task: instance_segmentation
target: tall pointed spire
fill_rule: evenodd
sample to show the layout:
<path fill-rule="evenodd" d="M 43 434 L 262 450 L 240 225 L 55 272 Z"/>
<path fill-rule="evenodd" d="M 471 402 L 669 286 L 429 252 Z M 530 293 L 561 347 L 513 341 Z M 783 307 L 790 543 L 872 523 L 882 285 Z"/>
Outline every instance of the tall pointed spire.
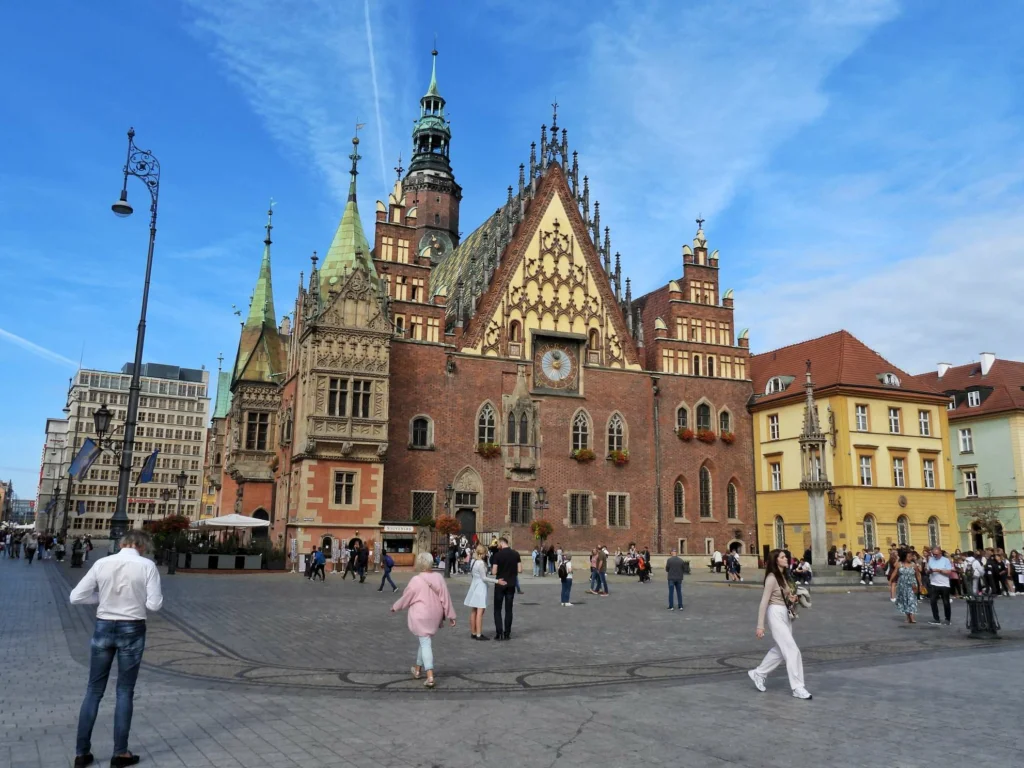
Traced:
<path fill-rule="evenodd" d="M 427 95 L 434 96 L 440 96 L 437 85 L 436 68 L 436 64 L 438 53 L 436 46 L 432 51 L 432 70 L 430 82 L 427 93 Z"/>
<path fill-rule="evenodd" d="M 357 190 L 358 160 L 362 158 L 358 153 L 359 140 L 357 136 L 352 139 L 353 150 L 349 157 L 352 161 L 348 199 L 339 225 L 319 271 L 321 295 L 325 296 L 333 288 L 337 288 L 344 275 L 359 267 L 365 271 L 374 288 L 378 287 L 379 280 L 371 258 L 370 248 L 364 232 L 357 204 Z"/>
<path fill-rule="evenodd" d="M 420 100 L 421 110 L 413 131 L 413 152 L 409 170 L 410 174 L 427 169 L 450 175 L 450 128 L 445 115 L 445 99 L 440 95 L 437 84 L 436 67 L 438 53 L 436 46 L 432 51 L 432 74 L 427 92 Z"/>
<path fill-rule="evenodd" d="M 286 363 L 286 354 L 279 332 L 273 298 L 271 274 L 271 239 L 273 208 L 272 200 L 267 220 L 263 255 L 257 280 L 251 297 L 248 315 L 242 326 L 238 351 L 231 379 L 232 387 L 237 380 L 273 382 L 273 376 L 284 371 Z"/>
<path fill-rule="evenodd" d="M 265 227 L 266 235 L 264 242 L 265 246 L 258 277 L 252 296 L 248 316 L 244 324 L 244 328 L 258 328 L 265 325 L 277 328 L 276 316 L 274 307 L 271 274 L 271 237 L 273 209 L 272 204 L 267 213 L 268 219 Z"/>

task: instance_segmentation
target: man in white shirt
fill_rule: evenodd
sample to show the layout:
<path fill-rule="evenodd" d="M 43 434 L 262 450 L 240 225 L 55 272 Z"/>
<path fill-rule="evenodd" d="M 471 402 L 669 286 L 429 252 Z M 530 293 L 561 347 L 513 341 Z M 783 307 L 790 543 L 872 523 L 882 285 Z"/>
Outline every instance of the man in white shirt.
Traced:
<path fill-rule="evenodd" d="M 717 573 L 721 573 L 723 562 L 723 556 L 721 552 L 717 549 L 713 552 L 712 559 L 712 563 Z"/>
<path fill-rule="evenodd" d="M 91 737 L 100 702 L 104 694 L 110 670 L 116 655 L 118 665 L 114 727 L 114 752 L 109 765 L 113 768 L 139 763 L 139 757 L 128 751 L 128 739 L 132 718 L 134 689 L 145 646 L 147 610 L 159 611 L 163 603 L 159 574 L 153 562 L 143 556 L 152 543 L 148 533 L 132 529 L 121 540 L 121 549 L 117 554 L 98 560 L 70 594 L 71 604 L 98 604 L 96 626 L 92 640 L 89 678 L 86 695 L 80 711 L 77 735 L 75 768 L 83 768 L 93 763 Z"/>
<path fill-rule="evenodd" d="M 953 566 L 950 560 L 944 556 L 940 547 L 936 546 L 932 550 L 931 556 L 927 561 L 927 567 L 929 574 L 929 585 L 928 589 L 933 617 L 932 626 L 941 624 L 938 608 L 938 601 L 941 597 L 944 607 L 945 625 L 951 625 L 950 582 Z"/>

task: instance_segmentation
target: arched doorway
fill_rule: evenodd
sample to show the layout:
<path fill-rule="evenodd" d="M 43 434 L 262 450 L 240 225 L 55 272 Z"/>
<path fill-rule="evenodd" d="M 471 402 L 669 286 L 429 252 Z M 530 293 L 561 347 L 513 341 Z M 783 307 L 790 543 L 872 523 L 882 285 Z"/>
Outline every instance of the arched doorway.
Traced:
<path fill-rule="evenodd" d="M 454 487 L 453 504 L 452 508 L 456 519 L 460 524 L 461 534 L 471 541 L 477 532 L 477 513 L 482 504 L 482 482 L 478 473 L 472 467 L 466 467 L 455 478 Z"/>
<path fill-rule="evenodd" d="M 252 529 L 252 535 L 254 539 L 266 539 L 268 536 L 269 526 Z M 252 517 L 255 519 L 269 521 L 269 514 L 263 508 L 259 508 L 253 512 Z"/>
<path fill-rule="evenodd" d="M 458 510 L 455 516 L 460 525 L 461 534 L 471 541 L 476 533 L 476 510 L 468 508 L 463 508 Z"/>
<path fill-rule="evenodd" d="M 973 548 L 977 550 L 985 549 L 984 536 L 980 523 L 974 521 L 971 525 L 971 537 Z"/>
<path fill-rule="evenodd" d="M 331 536 L 323 536 L 321 542 L 321 549 L 326 560 L 331 562 L 333 551 L 333 540 Z"/>
<path fill-rule="evenodd" d="M 1005 544 L 1003 531 L 1003 527 L 1001 523 L 996 523 L 993 536 L 992 535 L 994 548 L 1005 550 Z"/>

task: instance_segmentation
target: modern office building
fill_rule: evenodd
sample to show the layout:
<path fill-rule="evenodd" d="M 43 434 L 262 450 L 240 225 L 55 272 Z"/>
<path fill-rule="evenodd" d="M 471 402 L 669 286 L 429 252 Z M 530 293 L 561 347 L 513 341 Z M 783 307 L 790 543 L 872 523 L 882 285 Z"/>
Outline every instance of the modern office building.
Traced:
<path fill-rule="evenodd" d="M 131 528 L 175 512 L 194 518 L 201 513 L 202 469 L 204 460 L 209 409 L 208 370 L 149 363 L 142 366 L 140 400 L 132 464 L 133 470 L 127 512 Z M 121 447 L 133 364 L 127 363 L 119 372 L 80 370 L 73 381 L 67 434 L 72 435 L 73 453 L 78 453 L 86 438 L 95 439 L 94 412 L 106 403 L 112 414 L 110 432 L 115 450 Z M 105 450 L 82 480 L 73 486 L 68 514 L 68 529 L 71 534 L 88 534 L 100 539 L 108 534 L 116 505 L 119 459 L 114 450 Z M 139 472 L 148 454 L 159 450 L 153 482 L 137 485 Z M 183 471 L 186 479 L 180 500 L 176 479 Z"/>

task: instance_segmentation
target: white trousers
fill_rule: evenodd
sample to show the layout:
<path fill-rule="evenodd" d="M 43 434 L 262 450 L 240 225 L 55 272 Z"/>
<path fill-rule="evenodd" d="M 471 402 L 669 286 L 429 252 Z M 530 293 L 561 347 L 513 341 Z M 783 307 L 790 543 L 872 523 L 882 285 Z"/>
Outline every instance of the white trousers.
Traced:
<path fill-rule="evenodd" d="M 791 623 L 787 610 L 784 606 L 770 605 L 767 610 L 767 623 L 774 642 L 773 647 L 769 650 L 756 671 L 759 675 L 766 676 L 778 667 L 780 663 L 785 662 L 791 688 L 795 690 L 804 688 L 804 677 L 801 653 L 793 637 Z"/>

